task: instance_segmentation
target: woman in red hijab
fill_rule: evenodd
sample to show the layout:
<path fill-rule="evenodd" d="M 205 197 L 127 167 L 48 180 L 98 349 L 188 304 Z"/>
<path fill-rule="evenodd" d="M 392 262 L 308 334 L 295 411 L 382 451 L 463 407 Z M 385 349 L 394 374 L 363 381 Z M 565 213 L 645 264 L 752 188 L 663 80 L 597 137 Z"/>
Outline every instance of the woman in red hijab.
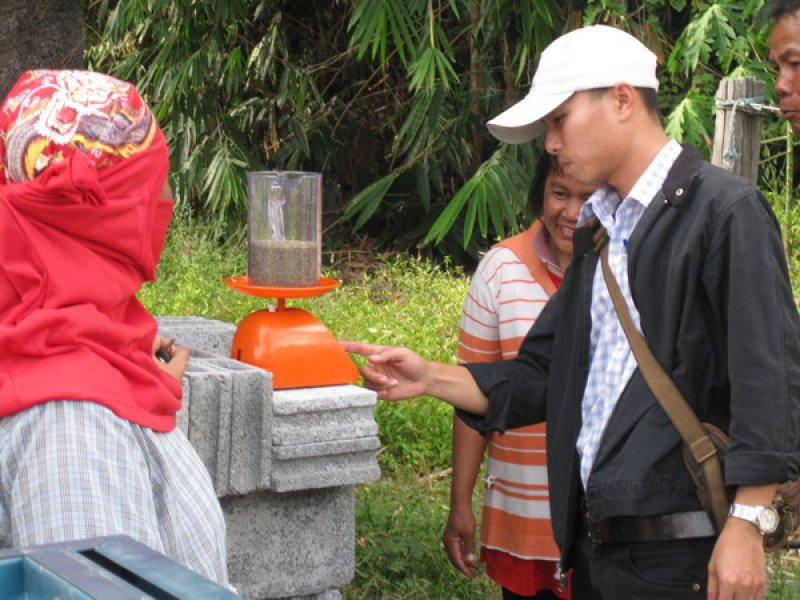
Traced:
<path fill-rule="evenodd" d="M 156 360 L 153 352 L 161 345 L 155 321 L 134 296 L 144 281 L 153 280 L 173 206 L 166 183 L 169 165 L 166 142 L 150 109 L 131 84 L 93 72 L 45 70 L 24 73 L 0 106 L 0 545 L 22 546 L 125 533 L 217 582 L 227 583 L 224 520 L 207 472 L 183 433 L 176 429 L 175 413 L 181 406 L 181 379 L 189 354 L 181 347 L 166 365 Z"/>

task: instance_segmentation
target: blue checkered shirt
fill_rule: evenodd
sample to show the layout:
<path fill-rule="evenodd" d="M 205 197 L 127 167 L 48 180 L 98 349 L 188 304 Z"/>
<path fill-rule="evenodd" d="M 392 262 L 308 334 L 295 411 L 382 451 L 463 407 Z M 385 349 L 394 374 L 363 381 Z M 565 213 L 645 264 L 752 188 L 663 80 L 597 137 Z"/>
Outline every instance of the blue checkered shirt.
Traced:
<path fill-rule="evenodd" d="M 618 400 L 636 368 L 636 362 L 615 311 L 598 262 L 594 276 L 591 311 L 590 368 L 582 402 L 582 425 L 576 445 L 581 458 L 580 469 L 581 479 L 585 489 L 605 429 Z M 637 181 L 626 198 L 622 199 L 613 188 L 606 186 L 596 191 L 582 208 L 580 222 L 584 223 L 594 213 L 609 233 L 608 257 L 611 269 L 619 284 L 637 329 L 641 330 L 639 313 L 632 299 L 628 277 L 627 243 L 636 225 L 647 207 L 661 188 L 668 172 L 682 149 L 676 141 L 669 141 Z"/>

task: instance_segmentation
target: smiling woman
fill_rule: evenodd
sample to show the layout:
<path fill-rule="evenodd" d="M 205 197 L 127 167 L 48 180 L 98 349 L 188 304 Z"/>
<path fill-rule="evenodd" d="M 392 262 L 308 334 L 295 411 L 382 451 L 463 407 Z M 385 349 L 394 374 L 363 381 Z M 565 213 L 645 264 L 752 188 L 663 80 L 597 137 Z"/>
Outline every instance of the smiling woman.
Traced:
<path fill-rule="evenodd" d="M 470 504 L 484 452 L 488 445 L 487 477 L 481 533 L 481 561 L 486 563 L 489 576 L 502 587 L 504 598 L 569 598 L 554 576 L 558 557 L 549 518 L 544 424 L 538 424 L 484 437 L 454 417 L 453 428 L 453 468 L 450 515 L 443 536 L 443 542 L 453 565 L 468 576 L 476 576 L 478 564 L 474 554 L 476 524 Z M 458 358 L 460 362 L 485 362 L 516 357 L 519 345 L 560 283 L 572 256 L 572 238 L 581 207 L 594 189 L 577 182 L 563 173 L 557 160 L 543 152 L 536 165 L 530 200 L 532 212 L 541 215 L 527 231 L 503 241 L 490 250 L 478 266 L 465 301 L 459 332 Z"/>
<path fill-rule="evenodd" d="M 572 239 L 582 205 L 595 187 L 578 182 L 564 174 L 556 164 L 546 179 L 541 220 L 548 233 L 548 246 L 557 266 L 564 272 L 572 256 Z"/>

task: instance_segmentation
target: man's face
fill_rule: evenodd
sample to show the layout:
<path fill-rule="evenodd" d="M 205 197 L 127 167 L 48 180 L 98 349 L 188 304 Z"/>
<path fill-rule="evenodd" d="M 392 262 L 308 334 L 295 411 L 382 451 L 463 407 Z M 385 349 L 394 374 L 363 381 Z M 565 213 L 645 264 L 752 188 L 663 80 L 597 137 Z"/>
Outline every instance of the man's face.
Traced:
<path fill-rule="evenodd" d="M 776 22 L 769 35 L 769 58 L 776 71 L 775 89 L 780 101 L 780 107 L 782 115 L 790 124 L 794 133 L 800 136 L 800 10 L 791 14 L 785 15 Z"/>
<path fill-rule="evenodd" d="M 578 92 L 543 119 L 546 128 L 545 147 L 546 151 L 556 156 L 565 175 L 570 176 L 580 183 L 596 188 L 607 181 L 608 168 L 613 155 L 611 151 L 615 131 L 607 96 L 589 92 Z"/>

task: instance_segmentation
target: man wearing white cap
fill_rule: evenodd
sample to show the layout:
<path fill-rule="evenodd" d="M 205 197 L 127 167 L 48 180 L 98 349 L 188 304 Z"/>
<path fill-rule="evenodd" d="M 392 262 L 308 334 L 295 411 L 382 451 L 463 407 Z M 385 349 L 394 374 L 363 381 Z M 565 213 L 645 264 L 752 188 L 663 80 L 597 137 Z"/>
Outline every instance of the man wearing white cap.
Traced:
<path fill-rule="evenodd" d="M 657 100 L 656 57 L 634 37 L 612 27 L 594 26 L 569 32 L 544 50 L 528 97 L 489 122 L 490 132 L 504 142 L 523 143 L 545 132 L 545 149 L 556 156 L 565 173 L 586 184 L 600 187 L 585 204 L 574 236 L 574 258 L 561 287 L 540 316 L 514 360 L 458 366 L 426 361 L 408 349 L 344 342 L 345 349 L 370 357 L 362 372 L 366 384 L 387 400 L 422 395 L 436 396 L 460 408 L 462 418 L 480 431 L 499 431 L 547 420 L 550 497 L 554 536 L 559 545 L 564 569 L 573 568 L 573 598 L 756 599 L 764 597 L 767 582 L 761 514 L 771 502 L 777 483 L 797 476 L 800 457 L 800 321 L 792 296 L 777 222 L 766 201 L 751 184 L 702 160 L 696 150 L 668 140 L 661 125 Z M 595 221 L 607 229 L 609 262 L 637 329 L 701 421 L 713 423 L 732 437 L 725 465 L 725 480 L 735 494 L 733 512 L 719 533 L 702 507 L 682 457 L 680 436 L 643 379 L 612 304 L 591 240 Z"/>

